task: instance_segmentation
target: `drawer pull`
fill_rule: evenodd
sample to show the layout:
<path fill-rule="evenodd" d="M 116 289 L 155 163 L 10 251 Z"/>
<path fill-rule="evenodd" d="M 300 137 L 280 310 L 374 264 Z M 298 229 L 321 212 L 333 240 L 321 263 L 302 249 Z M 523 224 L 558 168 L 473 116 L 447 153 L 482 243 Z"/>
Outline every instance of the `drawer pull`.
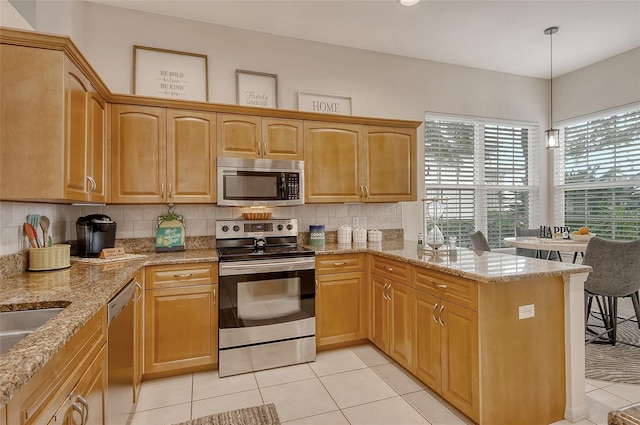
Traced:
<path fill-rule="evenodd" d="M 348 263 L 344 261 L 342 262 L 334 262 L 333 265 L 336 266 L 342 266 L 347 264 Z"/>
<path fill-rule="evenodd" d="M 434 284 L 436 287 L 444 289 L 448 287 L 447 286 L 446 284 Z"/>
<path fill-rule="evenodd" d="M 216 306 L 217 304 L 217 292 L 215 288 L 213 290 L 213 306 Z"/>
<path fill-rule="evenodd" d="M 438 307 L 438 303 L 437 302 L 434 306 L 432 313 L 432 317 L 434 322 L 437 324 L 439 323 L 435 315 Z"/>
<path fill-rule="evenodd" d="M 174 274 L 173 277 L 176 278 L 187 278 L 192 276 L 194 274 L 192 273 L 186 273 L 182 274 Z"/>
<path fill-rule="evenodd" d="M 445 325 L 442 319 L 442 314 L 445 307 L 442 305 L 439 311 L 439 315 L 438 320 L 440 324 L 440 325 L 444 326 Z"/>
<path fill-rule="evenodd" d="M 392 272 L 395 270 L 391 267 L 384 267 L 385 270 L 391 272 Z"/>

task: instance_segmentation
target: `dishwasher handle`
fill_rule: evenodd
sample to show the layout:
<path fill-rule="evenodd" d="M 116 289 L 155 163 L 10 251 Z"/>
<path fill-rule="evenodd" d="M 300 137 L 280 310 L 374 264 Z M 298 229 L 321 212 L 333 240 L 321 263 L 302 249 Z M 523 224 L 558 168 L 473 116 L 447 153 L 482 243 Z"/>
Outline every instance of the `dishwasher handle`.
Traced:
<path fill-rule="evenodd" d="M 118 294 L 114 296 L 108 304 L 108 321 L 107 325 L 110 325 L 121 312 L 125 309 L 129 302 L 133 299 L 135 292 L 135 281 L 131 280 Z"/>

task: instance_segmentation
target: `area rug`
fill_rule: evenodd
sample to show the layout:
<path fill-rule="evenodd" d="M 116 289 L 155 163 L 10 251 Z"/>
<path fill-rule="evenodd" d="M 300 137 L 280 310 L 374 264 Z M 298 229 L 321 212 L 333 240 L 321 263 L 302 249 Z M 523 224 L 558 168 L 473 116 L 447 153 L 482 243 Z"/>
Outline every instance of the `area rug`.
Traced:
<path fill-rule="evenodd" d="M 240 409 L 216 414 L 187 421 L 174 425 L 281 425 L 274 403 L 269 404 Z"/>
<path fill-rule="evenodd" d="M 585 345 L 585 374 L 586 378 L 621 383 L 640 385 L 640 330 L 636 322 L 629 321 L 618 325 L 617 336 L 618 343 L 614 346 L 607 344 L 598 344 L 590 343 Z M 593 317 L 589 318 L 589 325 L 596 322 Z M 635 346 L 628 345 L 621 342 L 637 345 Z"/>

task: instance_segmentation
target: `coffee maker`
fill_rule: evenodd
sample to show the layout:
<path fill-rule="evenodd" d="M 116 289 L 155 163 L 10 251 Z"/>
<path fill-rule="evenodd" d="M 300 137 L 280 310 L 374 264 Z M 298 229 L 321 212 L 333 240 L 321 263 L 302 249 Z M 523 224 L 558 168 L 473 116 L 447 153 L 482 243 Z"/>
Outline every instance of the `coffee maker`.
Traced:
<path fill-rule="evenodd" d="M 78 255 L 81 257 L 98 257 L 104 248 L 114 248 L 117 223 L 107 216 L 102 214 L 92 214 L 83 217 L 79 217 L 76 222 L 76 226 L 78 246 Z"/>

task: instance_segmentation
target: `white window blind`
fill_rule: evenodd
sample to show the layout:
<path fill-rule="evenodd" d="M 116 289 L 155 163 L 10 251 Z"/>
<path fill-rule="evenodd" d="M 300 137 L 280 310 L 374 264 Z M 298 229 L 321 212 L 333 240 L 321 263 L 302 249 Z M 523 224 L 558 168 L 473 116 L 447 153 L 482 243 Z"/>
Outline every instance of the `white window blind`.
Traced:
<path fill-rule="evenodd" d="M 595 233 L 604 238 L 620 240 L 638 239 L 640 230 L 640 104 L 635 110 L 609 113 L 605 116 L 595 116 L 561 128 L 562 148 L 557 152 L 555 165 L 556 169 L 556 205 L 563 208 L 557 208 L 563 216 L 564 223 L 574 228 L 586 225 Z"/>
<path fill-rule="evenodd" d="M 460 246 L 470 246 L 468 231 L 483 230 L 492 248 L 503 247 L 502 241 L 504 237 L 513 236 L 515 225 L 521 223 L 526 226 L 537 218 L 530 207 L 532 198 L 539 199 L 537 180 L 531 170 L 535 169 L 536 157 L 533 140 L 537 140 L 538 131 L 535 125 L 453 117 L 443 117 L 427 115 L 425 119 L 425 185 L 427 198 L 448 198 L 443 230 L 446 234 L 458 237 Z"/>

